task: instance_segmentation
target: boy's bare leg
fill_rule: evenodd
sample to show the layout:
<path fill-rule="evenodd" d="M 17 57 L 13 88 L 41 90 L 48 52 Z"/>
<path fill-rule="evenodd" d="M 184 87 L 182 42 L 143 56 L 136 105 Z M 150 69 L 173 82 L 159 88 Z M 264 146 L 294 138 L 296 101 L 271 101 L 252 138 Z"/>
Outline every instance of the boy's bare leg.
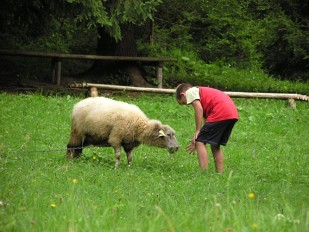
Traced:
<path fill-rule="evenodd" d="M 208 170 L 208 155 L 206 147 L 204 143 L 196 141 L 195 144 L 195 145 L 197 152 L 199 165 L 201 170 Z"/>
<path fill-rule="evenodd" d="M 220 144 L 219 146 L 211 145 L 211 149 L 213 154 L 214 159 L 217 173 L 223 173 L 224 169 L 224 156 L 223 152 L 220 147 Z"/>

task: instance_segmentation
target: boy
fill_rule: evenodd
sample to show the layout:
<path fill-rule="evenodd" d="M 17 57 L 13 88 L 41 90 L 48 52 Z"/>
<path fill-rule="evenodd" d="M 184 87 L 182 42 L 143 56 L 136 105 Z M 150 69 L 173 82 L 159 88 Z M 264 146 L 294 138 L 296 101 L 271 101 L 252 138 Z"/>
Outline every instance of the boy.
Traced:
<path fill-rule="evenodd" d="M 187 105 L 192 104 L 195 112 L 195 118 L 196 130 L 190 144 L 185 149 L 191 153 L 197 151 L 199 165 L 201 170 L 208 170 L 208 153 L 205 145 L 210 144 L 213 155 L 215 161 L 216 171 L 221 174 L 224 170 L 224 154 L 220 147 L 221 145 L 225 146 L 227 143 L 234 125 L 238 119 L 238 112 L 236 107 L 231 98 L 223 92 L 214 88 L 204 87 L 193 87 L 190 83 L 180 84 L 176 89 L 176 99 L 180 105 Z M 206 123 L 203 127 L 203 118 L 205 118 Z"/>

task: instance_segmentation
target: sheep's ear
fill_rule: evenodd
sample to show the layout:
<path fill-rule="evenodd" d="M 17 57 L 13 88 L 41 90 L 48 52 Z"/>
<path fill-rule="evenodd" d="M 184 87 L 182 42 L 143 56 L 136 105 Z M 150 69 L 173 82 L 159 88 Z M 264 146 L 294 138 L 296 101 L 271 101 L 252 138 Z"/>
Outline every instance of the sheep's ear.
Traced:
<path fill-rule="evenodd" d="M 159 137 L 165 137 L 166 135 L 162 129 L 160 130 L 159 131 Z"/>

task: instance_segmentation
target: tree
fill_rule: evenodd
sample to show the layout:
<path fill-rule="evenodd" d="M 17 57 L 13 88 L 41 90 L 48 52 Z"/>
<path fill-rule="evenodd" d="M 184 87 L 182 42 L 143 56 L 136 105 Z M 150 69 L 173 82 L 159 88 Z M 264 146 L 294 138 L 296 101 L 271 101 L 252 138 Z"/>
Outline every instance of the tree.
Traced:
<path fill-rule="evenodd" d="M 1 32 L 0 37 L 2 44 L 6 47 L 15 45 L 16 46 L 21 45 L 15 42 L 26 40 L 29 38 L 36 39 L 44 35 L 50 34 L 54 28 L 52 24 L 59 18 L 63 18 L 61 14 L 66 10 L 66 8 L 61 11 L 57 10 L 64 7 L 63 2 L 60 0 L 51 1 L 45 0 L 32 0 L 34 1 L 20 0 L 13 1 L 7 0 L 2 0 L 0 3 L 0 28 Z"/>
<path fill-rule="evenodd" d="M 158 7 L 158 13 L 155 15 L 161 19 L 159 21 L 156 17 L 158 27 L 160 30 L 160 35 L 164 35 L 164 27 L 169 29 L 172 42 L 167 44 L 173 44 L 177 47 L 193 49 L 199 55 L 204 62 L 209 63 L 217 62 L 223 64 L 227 64 L 239 67 L 255 66 L 260 57 L 256 49 L 257 39 L 255 36 L 257 28 L 256 23 L 251 16 L 246 14 L 244 3 L 239 3 L 247 1 L 225 0 L 212 0 L 214 1 L 193 0 L 189 2 L 184 1 L 180 3 L 176 0 L 168 0 Z"/>
<path fill-rule="evenodd" d="M 307 0 L 300 1 L 296 0 L 286 0 L 282 1 L 274 0 L 197 0 L 188 1 L 166 0 L 163 4 L 158 7 L 158 14 L 159 20 L 156 18 L 158 30 L 161 37 L 165 36 L 169 40 L 167 44 L 177 47 L 194 49 L 206 63 L 219 63 L 225 65 L 231 65 L 242 68 L 263 68 L 272 75 L 292 80 L 297 79 L 308 80 L 309 76 L 309 45 L 308 26 L 309 4 Z"/>
<path fill-rule="evenodd" d="M 99 55 L 124 56 L 137 56 L 138 54 L 136 42 L 136 28 L 145 24 L 148 20 L 152 20 L 152 14 L 155 10 L 155 7 L 162 1 L 158 0 L 150 0 L 146 1 L 140 0 L 108 0 L 110 1 L 95 0 L 90 2 L 86 0 L 66 0 L 70 3 L 74 4 L 74 8 L 78 10 L 75 20 L 83 24 L 86 24 L 89 29 L 93 28 L 97 28 L 98 32 L 98 37 L 96 53 Z M 102 75 L 102 72 L 110 74 L 110 73 L 115 74 L 115 69 L 117 73 L 124 72 L 128 74 L 132 84 L 139 86 L 144 86 L 148 84 L 143 77 L 145 72 L 138 64 L 127 63 L 117 64 L 117 66 L 112 62 L 108 62 L 96 61 L 90 71 L 91 75 L 97 74 Z"/>
<path fill-rule="evenodd" d="M 138 56 L 136 40 L 141 41 L 143 52 L 148 52 L 154 54 L 168 54 L 175 51 L 175 56 L 185 57 L 184 53 L 190 53 L 208 63 L 218 63 L 224 65 L 231 65 L 242 68 L 262 67 L 272 75 L 290 79 L 299 79 L 308 80 L 309 72 L 308 0 L 199 0 L 184 1 L 172 0 L 59 0 L 52 1 L 44 0 L 17 0 L 13 2 L 9 0 L 1 0 L 0 5 L 0 48 L 5 48 L 75 53 L 95 53 L 104 55 Z M 142 67 L 125 63 L 121 64 L 95 62 L 88 74 L 108 77 L 109 73 L 113 74 L 114 79 L 133 83 L 135 85 L 147 85 Z M 154 46 L 145 47 L 146 39 L 154 29 Z M 183 70 L 190 67 L 183 66 Z"/>
<path fill-rule="evenodd" d="M 268 16 L 264 19 L 268 21 L 266 27 L 269 32 L 273 32 L 271 43 L 268 44 L 260 49 L 264 56 L 263 66 L 273 75 L 278 76 L 284 79 L 295 80 L 309 80 L 309 34 L 308 30 L 309 26 L 309 5 L 308 1 L 285 0 L 287 1 L 272 1 L 272 5 L 271 10 L 268 11 Z"/>

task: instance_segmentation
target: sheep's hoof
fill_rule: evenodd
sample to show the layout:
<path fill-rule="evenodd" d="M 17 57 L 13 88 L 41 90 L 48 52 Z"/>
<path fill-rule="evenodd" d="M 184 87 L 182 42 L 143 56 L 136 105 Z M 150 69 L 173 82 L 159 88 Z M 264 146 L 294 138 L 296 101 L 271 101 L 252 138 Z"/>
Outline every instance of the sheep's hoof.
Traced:
<path fill-rule="evenodd" d="M 80 147 L 70 147 L 68 144 L 67 149 L 67 157 L 68 159 L 72 159 L 77 158 L 81 156 L 82 152 L 83 149 Z"/>
<path fill-rule="evenodd" d="M 74 150 L 75 149 L 69 148 L 67 150 L 67 159 L 73 159 L 75 157 Z"/>

